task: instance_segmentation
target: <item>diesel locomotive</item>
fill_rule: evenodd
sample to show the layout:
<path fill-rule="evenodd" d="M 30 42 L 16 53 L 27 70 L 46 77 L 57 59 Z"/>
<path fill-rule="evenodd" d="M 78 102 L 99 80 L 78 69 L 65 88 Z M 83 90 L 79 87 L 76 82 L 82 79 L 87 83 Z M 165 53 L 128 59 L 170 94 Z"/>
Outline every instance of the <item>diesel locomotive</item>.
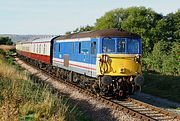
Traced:
<path fill-rule="evenodd" d="M 51 74 L 57 77 L 75 84 L 93 92 L 102 95 L 116 97 L 125 97 L 139 90 L 144 80 L 142 75 L 141 64 L 142 46 L 141 42 L 141 38 L 137 35 L 129 32 L 123 31 L 116 29 L 105 29 L 107 30 L 102 30 L 83 32 L 74 34 L 42 39 L 37 39 L 30 41 L 25 41 L 16 43 L 16 49 L 19 57 L 28 62 L 42 69 L 47 70 Z"/>

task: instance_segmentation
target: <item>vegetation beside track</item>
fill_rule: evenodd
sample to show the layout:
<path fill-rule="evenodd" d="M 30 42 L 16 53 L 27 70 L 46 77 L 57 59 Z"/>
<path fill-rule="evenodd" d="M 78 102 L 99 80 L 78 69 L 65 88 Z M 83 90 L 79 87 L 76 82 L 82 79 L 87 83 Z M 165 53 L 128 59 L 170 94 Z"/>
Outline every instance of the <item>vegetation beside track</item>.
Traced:
<path fill-rule="evenodd" d="M 179 102 L 180 104 L 180 97 L 179 93 L 180 85 L 180 77 L 178 76 L 167 75 L 163 75 L 158 73 L 150 73 L 144 72 L 144 75 L 145 81 L 143 86 L 142 89 L 143 92 L 147 93 L 160 97 L 171 100 L 177 102 Z"/>
<path fill-rule="evenodd" d="M 38 84 L 30 80 L 28 72 L 27 72 L 18 66 L 17 65 L 13 65 L 13 58 L 7 55 L 0 54 L 0 120 L 3 121 L 9 121 L 18 120 L 22 121 L 26 120 L 30 121 L 41 120 L 55 121 L 53 120 L 61 121 L 68 120 L 66 121 L 83 120 L 90 120 L 89 118 L 85 117 L 79 109 L 69 103 L 67 98 L 62 97 L 59 95 L 53 92 L 53 89 L 49 86 L 45 84 Z M 1 51 L 1 53 L 5 53 L 8 54 L 5 52 Z"/>

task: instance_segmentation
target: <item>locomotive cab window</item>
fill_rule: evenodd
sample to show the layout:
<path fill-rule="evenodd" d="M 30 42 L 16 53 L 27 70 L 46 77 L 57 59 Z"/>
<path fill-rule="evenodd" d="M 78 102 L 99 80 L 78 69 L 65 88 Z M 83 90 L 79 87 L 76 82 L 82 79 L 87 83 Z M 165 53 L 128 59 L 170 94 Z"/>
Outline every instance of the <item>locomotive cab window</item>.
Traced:
<path fill-rule="evenodd" d="M 105 53 L 114 53 L 115 51 L 115 39 L 109 38 L 104 38 L 102 41 L 102 52 Z"/>
<path fill-rule="evenodd" d="M 128 39 L 128 53 L 131 54 L 136 54 L 140 53 L 140 51 L 139 47 L 140 43 L 138 39 Z"/>
<path fill-rule="evenodd" d="M 117 39 L 117 52 L 121 53 L 125 53 L 126 43 L 125 39 L 123 38 L 119 39 L 121 38 Z"/>

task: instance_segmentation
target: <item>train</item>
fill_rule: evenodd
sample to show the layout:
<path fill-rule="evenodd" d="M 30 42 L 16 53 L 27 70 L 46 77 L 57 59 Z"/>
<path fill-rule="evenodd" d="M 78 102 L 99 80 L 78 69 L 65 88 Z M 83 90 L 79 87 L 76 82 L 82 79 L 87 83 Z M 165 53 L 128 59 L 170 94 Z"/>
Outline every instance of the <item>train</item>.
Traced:
<path fill-rule="evenodd" d="M 141 67 L 142 63 L 142 44 L 140 36 L 136 34 L 121 30 L 117 29 L 106 29 L 102 30 L 98 30 L 83 32 L 67 35 L 57 36 L 49 38 L 42 38 L 29 41 L 23 41 L 16 43 L 16 50 L 19 57 L 25 61 L 39 68 L 47 71 L 51 74 L 63 80 L 77 85 L 94 93 L 105 96 L 119 98 L 123 98 L 136 92 L 140 90 L 144 80 Z"/>

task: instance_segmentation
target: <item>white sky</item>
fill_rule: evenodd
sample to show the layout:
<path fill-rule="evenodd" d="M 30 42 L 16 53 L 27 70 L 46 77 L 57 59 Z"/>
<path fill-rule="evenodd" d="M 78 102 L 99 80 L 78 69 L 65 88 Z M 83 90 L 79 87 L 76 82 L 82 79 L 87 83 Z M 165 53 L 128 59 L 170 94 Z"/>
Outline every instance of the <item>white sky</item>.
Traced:
<path fill-rule="evenodd" d="M 176 12 L 180 7 L 180 0 L 0 0 L 0 34 L 51 34 L 55 35 L 59 34 L 63 34 L 68 31 L 71 31 L 78 27 L 88 25 L 92 25 L 95 23 L 96 19 L 100 17 L 110 10 L 117 8 L 126 8 L 134 6 L 144 6 L 148 8 L 150 7 L 155 11 L 164 15 L 172 12 Z"/>

